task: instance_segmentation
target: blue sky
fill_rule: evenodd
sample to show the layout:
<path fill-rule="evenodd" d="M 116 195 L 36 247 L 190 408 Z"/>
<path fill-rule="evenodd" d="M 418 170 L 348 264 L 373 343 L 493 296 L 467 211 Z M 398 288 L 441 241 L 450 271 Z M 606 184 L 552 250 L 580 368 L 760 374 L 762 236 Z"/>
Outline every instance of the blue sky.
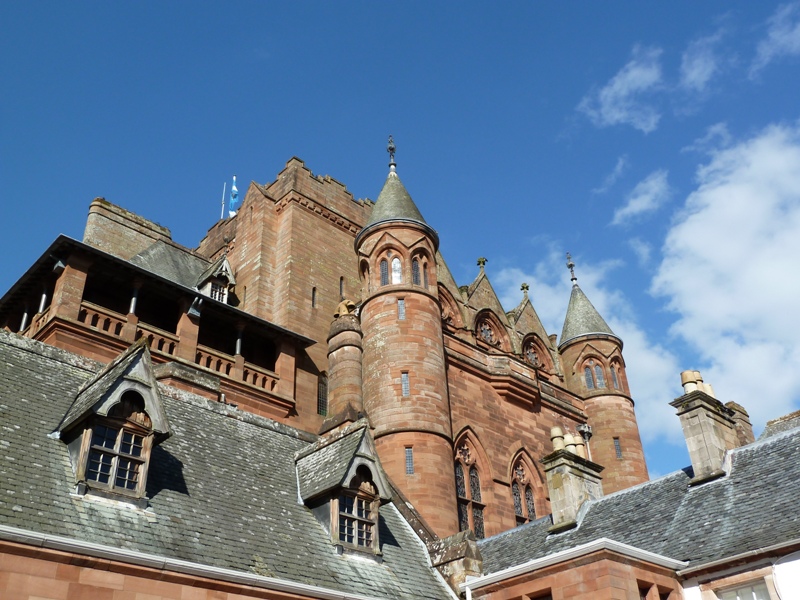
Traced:
<path fill-rule="evenodd" d="M 628 2 L 178 3 L 4 3 L 0 9 L 0 175 L 5 221 L 0 289 L 7 289 L 60 232 L 80 239 L 89 202 L 99 195 L 171 228 L 175 240 L 193 247 L 218 216 L 222 185 L 236 173 L 242 195 L 249 181 L 270 182 L 292 155 L 302 158 L 311 170 L 341 180 L 356 197 L 376 198 L 387 172 L 386 137 L 395 135 L 399 174 L 429 223 L 440 232 L 442 251 L 459 284 L 468 284 L 477 274 L 476 258 L 485 255 L 490 279 L 508 310 L 521 300 L 520 283 L 530 283 L 533 302 L 550 333 L 560 333 L 570 285 L 563 253 L 572 252 L 580 285 L 625 343 L 625 358 L 651 472 L 659 475 L 689 464 L 677 420 L 667 402 L 680 394 L 679 371 L 699 368 L 723 401 L 736 400 L 748 409 L 759 432 L 766 420 L 800 408 L 800 320 L 797 267 L 800 241 L 800 2 L 664 2 Z"/>

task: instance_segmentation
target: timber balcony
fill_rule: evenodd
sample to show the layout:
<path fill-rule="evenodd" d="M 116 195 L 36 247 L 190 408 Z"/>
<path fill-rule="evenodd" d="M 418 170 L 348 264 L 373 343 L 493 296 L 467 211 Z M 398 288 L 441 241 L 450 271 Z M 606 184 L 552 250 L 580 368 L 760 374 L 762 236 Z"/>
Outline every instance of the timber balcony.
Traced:
<path fill-rule="evenodd" d="M 286 352 L 284 345 L 259 338 L 257 357 L 261 364 L 248 361 L 242 352 L 230 354 L 215 346 L 226 344 L 241 351 L 247 330 L 228 327 L 228 338 L 218 332 L 221 324 L 210 318 L 208 327 L 217 331 L 203 336 L 203 318 L 191 319 L 185 314 L 181 315 L 177 327 L 181 334 L 170 332 L 140 320 L 135 314 L 122 314 L 101 305 L 82 300 L 75 320 L 61 318 L 49 307 L 34 316 L 26 329 L 20 334 L 105 362 L 111 360 L 132 343 L 146 337 L 154 363 L 191 363 L 191 367 L 219 378 L 219 386 L 200 390 L 196 382 L 186 386 L 172 377 L 168 383 L 217 400 L 224 396 L 226 401 L 242 405 L 247 410 L 275 418 L 283 417 L 294 408 L 294 398 L 289 394 L 282 393 L 280 374 L 262 364 L 266 361 L 294 371 L 294 352 Z M 292 360 L 286 360 L 285 354 L 289 354 Z M 294 380 L 293 371 L 288 379 Z M 197 340 L 206 340 L 206 345 Z"/>

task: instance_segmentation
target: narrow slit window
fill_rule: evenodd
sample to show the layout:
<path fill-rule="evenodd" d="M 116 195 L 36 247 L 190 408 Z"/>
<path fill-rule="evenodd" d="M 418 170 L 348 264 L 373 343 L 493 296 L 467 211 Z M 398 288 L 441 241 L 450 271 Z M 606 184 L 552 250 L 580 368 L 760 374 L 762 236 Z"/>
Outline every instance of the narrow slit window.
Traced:
<path fill-rule="evenodd" d="M 405 320 L 406 318 L 406 313 L 405 300 L 403 299 L 398 299 L 398 319 L 401 320 Z"/>
<path fill-rule="evenodd" d="M 616 365 L 611 365 L 611 370 L 610 368 L 611 374 L 612 384 L 614 388 L 615 389 L 619 390 L 619 382 L 616 367 Z"/>
<path fill-rule="evenodd" d="M 614 437 L 613 439 L 616 456 L 616 458 L 621 459 L 623 458 L 621 446 L 620 441 L 618 437 Z"/>
<path fill-rule="evenodd" d="M 340 300 L 344 300 L 344 278 L 342 275 L 339 280 L 339 292 Z"/>
<path fill-rule="evenodd" d="M 312 308 L 316 308 L 317 295 L 317 291 L 316 287 L 312 287 L 311 298 L 311 304 Z"/>
<path fill-rule="evenodd" d="M 414 258 L 412 261 L 412 283 L 415 285 L 420 285 L 420 265 L 418 259 Z"/>
<path fill-rule="evenodd" d="M 406 474 L 410 475 L 414 474 L 414 470 L 413 447 L 405 447 L 405 464 Z"/>
<path fill-rule="evenodd" d="M 401 372 L 401 382 L 402 396 L 407 397 L 410 395 L 410 391 L 409 374 L 408 372 Z"/>
<path fill-rule="evenodd" d="M 588 390 L 594 389 L 594 381 L 592 373 L 591 368 L 587 366 L 584 370 L 585 383 Z"/>
<path fill-rule="evenodd" d="M 425 288 L 428 288 L 428 275 L 427 264 L 423 264 L 423 284 Z"/>
<path fill-rule="evenodd" d="M 326 374 L 320 374 L 318 381 L 318 387 L 317 410 L 318 414 L 322 416 L 327 416 L 328 408 L 328 383 Z"/>

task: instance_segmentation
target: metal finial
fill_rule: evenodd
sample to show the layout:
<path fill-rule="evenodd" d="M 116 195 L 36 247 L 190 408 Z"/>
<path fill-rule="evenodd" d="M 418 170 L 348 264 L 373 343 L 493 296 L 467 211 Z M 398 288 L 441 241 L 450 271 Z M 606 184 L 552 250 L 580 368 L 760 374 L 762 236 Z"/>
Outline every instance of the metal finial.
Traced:
<path fill-rule="evenodd" d="M 571 280 L 575 285 L 577 281 L 574 271 L 575 264 L 572 259 L 571 255 L 568 251 L 566 254 L 567 262 L 566 264 L 571 274 Z"/>
<path fill-rule="evenodd" d="M 387 150 L 390 156 L 390 161 L 389 166 L 393 172 L 396 166 L 395 159 L 395 155 L 396 147 L 392 135 L 390 135 L 388 139 L 388 143 Z"/>
<path fill-rule="evenodd" d="M 483 257 L 479 257 L 477 261 L 477 265 L 479 266 L 481 270 L 483 270 L 488 259 L 487 259 Z"/>
<path fill-rule="evenodd" d="M 525 296 L 527 297 L 529 288 L 529 285 L 526 283 L 522 283 L 521 288 L 520 288 L 524 295 Z"/>

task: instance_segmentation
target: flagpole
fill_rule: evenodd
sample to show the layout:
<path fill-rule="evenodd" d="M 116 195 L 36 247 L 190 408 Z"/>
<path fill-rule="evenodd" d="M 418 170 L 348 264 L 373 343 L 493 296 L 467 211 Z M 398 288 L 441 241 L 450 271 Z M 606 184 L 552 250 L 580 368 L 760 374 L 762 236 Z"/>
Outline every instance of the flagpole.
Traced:
<path fill-rule="evenodd" d="M 221 202 L 221 213 L 220 220 L 224 219 L 225 202 L 225 198 L 226 188 L 227 182 L 224 182 L 222 197 Z"/>

